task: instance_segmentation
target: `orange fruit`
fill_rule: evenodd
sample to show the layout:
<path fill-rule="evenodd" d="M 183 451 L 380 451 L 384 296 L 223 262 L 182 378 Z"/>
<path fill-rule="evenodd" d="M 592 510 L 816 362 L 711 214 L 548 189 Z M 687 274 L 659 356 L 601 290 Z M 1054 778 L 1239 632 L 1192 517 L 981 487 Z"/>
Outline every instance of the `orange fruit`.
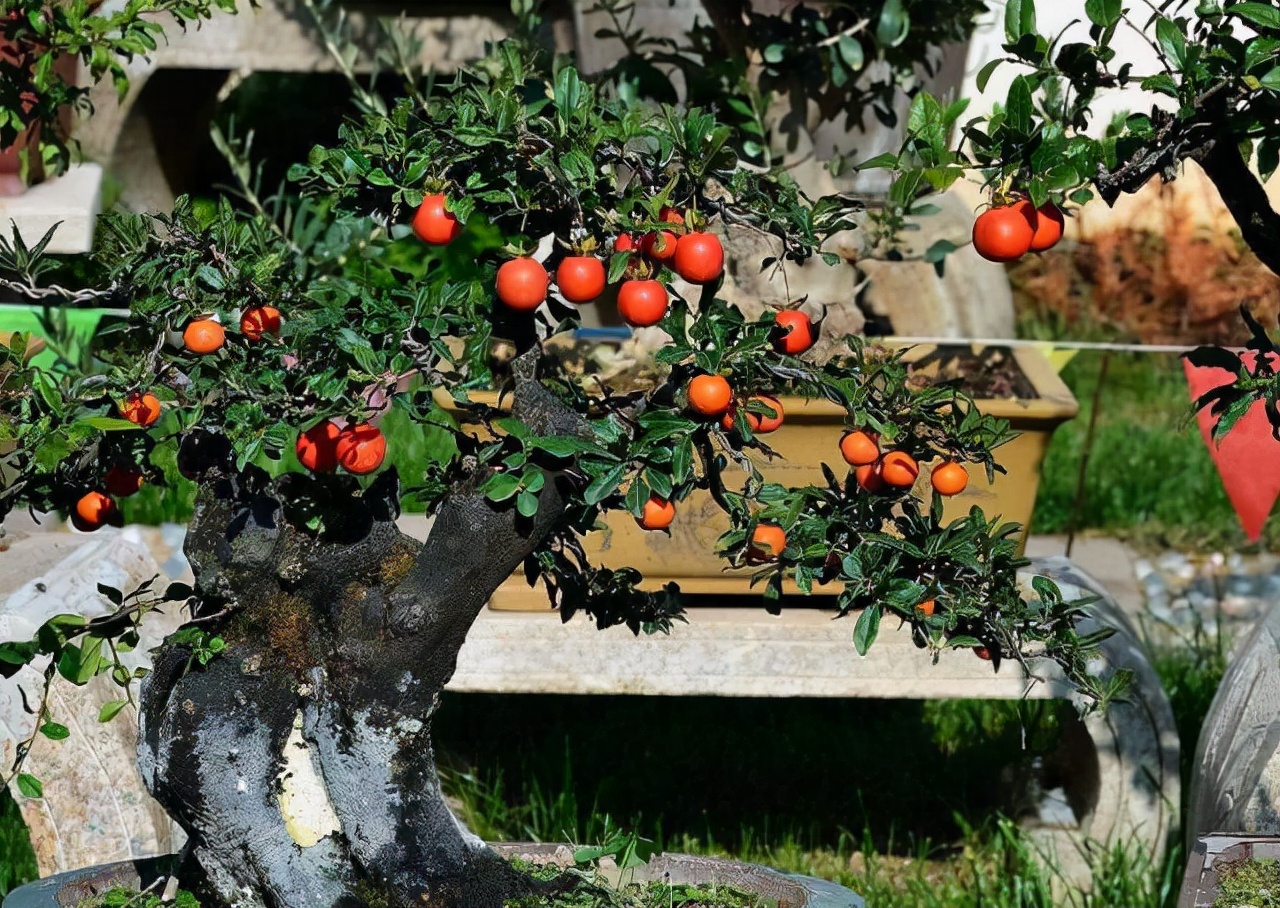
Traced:
<path fill-rule="evenodd" d="M 299 435 L 295 448 L 299 462 L 307 469 L 313 472 L 324 473 L 332 472 L 338 464 L 337 449 L 337 442 L 341 432 L 337 424 L 329 420 L 317 424 Z"/>
<path fill-rule="evenodd" d="M 1030 251 L 1045 251 L 1057 244 L 1063 235 L 1065 227 L 1065 219 L 1061 210 L 1051 202 L 1047 202 L 1037 210 L 1036 225 L 1030 247 Z"/>
<path fill-rule="evenodd" d="M 726 413 L 732 402 L 732 389 L 728 381 L 722 376 L 705 374 L 694 377 L 689 384 L 687 392 L 689 405 L 695 412 L 708 417 L 719 417 Z"/>
<path fill-rule="evenodd" d="M 855 470 L 855 479 L 859 486 L 866 491 L 875 493 L 881 491 L 885 484 L 881 471 L 881 465 L 878 461 L 873 463 L 861 465 Z"/>
<path fill-rule="evenodd" d="M 676 246 L 674 258 L 674 268 L 683 279 L 693 284 L 707 284 L 717 280 L 724 274 L 724 251 L 719 238 L 713 234 L 693 232 L 679 238 Z"/>
<path fill-rule="evenodd" d="M 775 317 L 774 347 L 780 352 L 792 355 L 799 355 L 810 349 L 816 342 L 813 323 L 808 315 L 798 310 L 781 310 Z"/>
<path fill-rule="evenodd" d="M 136 467 L 130 467 L 112 466 L 105 474 L 103 482 L 104 487 L 109 494 L 118 497 L 127 497 L 138 492 L 143 482 L 143 475 L 141 470 Z"/>
<path fill-rule="evenodd" d="M 775 431 L 782 426 L 784 419 L 784 411 L 781 403 L 774 397 L 763 395 L 755 395 L 747 402 L 756 401 L 773 410 L 776 415 L 771 417 L 766 414 L 746 412 L 748 423 L 754 433 L 765 434 Z"/>
<path fill-rule="evenodd" d="M 99 491 L 90 491 L 77 500 L 72 515 L 72 522 L 79 529 L 86 531 L 92 531 L 113 520 L 118 513 L 114 500 L 107 495 Z"/>
<path fill-rule="evenodd" d="M 518 311 L 533 311 L 546 299 L 551 277 L 540 263 L 529 257 L 519 257 L 504 263 L 498 270 L 496 278 L 496 291 L 500 300 L 509 307 Z"/>
<path fill-rule="evenodd" d="M 341 432 L 336 443 L 336 455 L 339 464 L 350 473 L 362 475 L 374 472 L 381 466 L 385 458 L 387 446 L 385 437 L 377 427 L 366 423 L 360 423 L 348 427 Z"/>
<path fill-rule="evenodd" d="M 931 482 L 934 489 L 943 496 L 950 496 L 960 494 L 967 486 L 969 478 L 967 470 L 962 464 L 952 461 L 947 461 L 936 466 L 931 473 Z"/>
<path fill-rule="evenodd" d="M 1030 251 L 1036 227 L 1037 212 L 1025 198 L 1010 205 L 994 207 L 979 215 L 974 224 L 972 234 L 972 242 L 975 249 L 982 257 L 995 262 L 1007 262 L 1014 261 Z"/>
<path fill-rule="evenodd" d="M 936 607 L 936 603 L 934 599 L 928 599 L 916 605 L 915 610 L 927 617 L 931 616 L 934 614 Z"/>
<path fill-rule="evenodd" d="M 752 533 L 750 545 L 748 549 L 748 557 L 750 561 L 759 562 L 773 560 L 779 557 L 786 548 L 786 534 L 782 528 L 772 524 L 761 523 L 756 526 Z"/>
<path fill-rule="evenodd" d="M 636 518 L 638 525 L 646 530 L 659 530 L 667 528 L 673 522 L 676 511 L 673 503 L 656 495 L 652 495 L 644 504 L 642 515 Z"/>
<path fill-rule="evenodd" d="M 919 474 L 919 465 L 911 456 L 901 451 L 890 451 L 883 456 L 880 467 L 880 473 L 885 483 L 897 487 L 908 487 L 913 485 Z"/>
<path fill-rule="evenodd" d="M 205 355 L 214 353 L 225 344 L 225 329 L 217 322 L 211 319 L 197 319 L 188 324 L 183 333 L 183 341 L 186 348 L 196 354 Z"/>
<path fill-rule="evenodd" d="M 149 392 L 140 393 L 132 392 L 126 398 L 124 402 L 119 405 L 119 411 L 122 418 L 142 427 L 148 427 L 154 424 L 159 418 L 161 410 L 161 403 L 155 395 Z"/>
<path fill-rule="evenodd" d="M 842 437 L 839 446 L 843 458 L 850 466 L 862 466 L 875 463 L 880 457 L 880 451 L 877 435 L 862 430 L 852 430 Z"/>
<path fill-rule="evenodd" d="M 274 334 L 278 332 L 282 323 L 281 312 L 273 306 L 260 306 L 246 310 L 242 315 L 240 322 L 240 331 L 250 341 L 260 341 L 264 334 Z"/>

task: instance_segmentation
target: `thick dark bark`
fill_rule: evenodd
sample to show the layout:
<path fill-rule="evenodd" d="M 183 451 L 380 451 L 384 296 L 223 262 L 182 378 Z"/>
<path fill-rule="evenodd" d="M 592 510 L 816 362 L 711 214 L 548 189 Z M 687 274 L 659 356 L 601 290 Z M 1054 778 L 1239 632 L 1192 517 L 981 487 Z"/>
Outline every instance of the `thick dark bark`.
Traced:
<path fill-rule="evenodd" d="M 1263 264 L 1280 276 L 1280 215 L 1272 207 L 1264 187 L 1249 168 L 1232 137 L 1224 135 L 1203 147 L 1192 157 L 1204 168 L 1241 231 L 1242 238 Z"/>
<path fill-rule="evenodd" d="M 512 869 L 453 817 L 441 795 L 430 738 L 431 718 L 469 628 L 496 587 L 547 538 L 565 511 L 567 475 L 550 474 L 532 519 L 464 488 L 444 500 L 426 544 L 419 544 L 395 528 L 397 483 L 386 480 L 347 502 L 320 537 L 285 520 L 281 485 L 258 475 L 220 472 L 202 482 L 186 550 L 196 576 L 197 620 L 229 641 L 229 649 L 201 667 L 190 645 L 169 641 L 142 689 L 140 766 L 149 789 L 191 836 L 187 866 L 202 875 L 208 889 L 230 904 L 275 908 L 433 905 L 448 908 L 499 908 L 504 899 L 534 891 L 540 885 Z M 306 751 L 304 759 L 320 782 L 310 797 L 327 804 L 334 823 L 301 845 L 280 804 L 285 768 L 297 769 L 298 753 L 285 753 L 296 726 Z M 583 433 L 586 425 L 529 378 L 517 372 L 516 413 L 539 434 Z"/>

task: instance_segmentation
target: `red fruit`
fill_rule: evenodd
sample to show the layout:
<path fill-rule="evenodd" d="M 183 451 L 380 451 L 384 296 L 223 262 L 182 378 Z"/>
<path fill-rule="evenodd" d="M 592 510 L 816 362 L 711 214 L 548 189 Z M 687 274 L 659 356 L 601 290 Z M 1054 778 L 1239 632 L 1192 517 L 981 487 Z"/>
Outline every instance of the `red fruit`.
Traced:
<path fill-rule="evenodd" d="M 934 489 L 942 495 L 949 496 L 960 494 L 967 486 L 969 478 L 967 470 L 962 464 L 951 461 L 940 464 L 934 468 L 931 474 L 931 482 Z"/>
<path fill-rule="evenodd" d="M 1047 202 L 1037 210 L 1036 224 L 1029 251 L 1045 251 L 1054 246 L 1062 238 L 1065 227 L 1065 219 L 1061 210 L 1051 202 Z"/>
<path fill-rule="evenodd" d="M 786 548 L 786 535 L 783 529 L 775 525 L 762 523 L 757 525 L 753 531 L 748 551 L 748 559 L 757 563 L 778 558 Z"/>
<path fill-rule="evenodd" d="M 606 285 L 606 271 L 602 261 L 592 256 L 573 256 L 563 259 L 556 271 L 556 282 L 562 296 L 570 303 L 586 303 L 596 300 L 604 290 Z"/>
<path fill-rule="evenodd" d="M 660 211 L 659 218 L 662 222 L 683 227 L 685 223 L 684 215 L 677 209 L 670 206 L 664 206 Z"/>
<path fill-rule="evenodd" d="M 621 284 L 617 297 L 618 312 L 628 324 L 637 327 L 655 326 L 666 315 L 668 304 L 668 297 L 666 289 L 658 280 L 627 280 Z"/>
<path fill-rule="evenodd" d="M 143 482 L 143 475 L 141 470 L 135 467 L 112 466 L 105 475 L 103 484 L 106 491 L 111 495 L 118 497 L 127 497 L 138 492 Z"/>
<path fill-rule="evenodd" d="M 71 516 L 73 524 L 82 531 L 93 531 L 105 524 L 114 520 L 118 517 L 118 511 L 114 500 L 100 491 L 90 491 L 77 500 Z"/>
<path fill-rule="evenodd" d="M 122 418 L 143 427 L 148 427 L 154 424 L 159 418 L 161 411 L 161 403 L 155 395 L 149 392 L 142 393 L 131 392 L 119 407 L 120 414 Z"/>
<path fill-rule="evenodd" d="M 256 342 L 261 340 L 264 334 L 277 334 L 282 324 L 281 312 L 273 306 L 261 306 L 249 309 L 243 313 L 240 322 L 240 331 L 248 340 Z"/>
<path fill-rule="evenodd" d="M 716 281 L 722 276 L 724 269 L 724 251 L 719 239 L 714 234 L 693 232 L 679 238 L 676 248 L 674 266 L 677 273 L 686 281 L 696 284 L 706 284 Z"/>
<path fill-rule="evenodd" d="M 334 421 L 327 420 L 317 424 L 299 435 L 295 448 L 299 462 L 308 470 L 318 473 L 334 472 L 338 463 L 337 444 L 341 431 Z"/>
<path fill-rule="evenodd" d="M 193 353 L 204 355 L 214 353 L 225 344 L 225 330 L 220 323 L 211 319 L 197 319 L 189 323 L 184 330 L 183 339 L 185 347 Z"/>
<path fill-rule="evenodd" d="M 992 654 L 987 646 L 975 646 L 973 649 L 974 653 L 981 659 L 985 661 L 992 661 Z"/>
<path fill-rule="evenodd" d="M 415 234 L 423 241 L 432 245 L 447 245 L 461 234 L 463 226 L 452 213 L 447 210 L 447 199 L 444 194 L 437 193 L 424 198 L 413 219 L 412 226 Z"/>
<path fill-rule="evenodd" d="M 520 311 L 531 311 L 537 308 L 546 298 L 549 286 L 549 276 L 541 264 L 529 257 L 519 257 L 503 264 L 498 270 L 496 280 L 496 289 L 499 299 L 510 308 Z"/>
<path fill-rule="evenodd" d="M 363 475 L 374 472 L 381 466 L 385 458 L 387 448 L 386 439 L 378 428 L 365 422 L 348 427 L 341 432 L 336 443 L 336 452 L 338 463 L 349 472 L 358 475 Z"/>
<path fill-rule="evenodd" d="M 879 492 L 884 488 L 885 484 L 881 471 L 881 464 L 877 460 L 876 462 L 859 466 L 855 472 L 855 480 L 863 490 L 874 493 Z"/>
<path fill-rule="evenodd" d="M 914 458 L 902 451 L 890 451 L 883 456 L 880 463 L 880 473 L 883 479 L 887 484 L 897 487 L 908 487 L 913 485 L 919 473 L 919 467 Z"/>
<path fill-rule="evenodd" d="M 851 466 L 863 466 L 876 463 L 880 456 L 880 450 L 877 436 L 863 430 L 853 430 L 845 434 L 842 438 L 839 445 L 843 459 Z"/>
<path fill-rule="evenodd" d="M 669 527 L 675 516 L 675 507 L 671 502 L 656 495 L 651 495 L 644 505 L 642 515 L 636 518 L 638 525 L 647 530 L 660 530 Z"/>
<path fill-rule="evenodd" d="M 690 381 L 687 391 L 689 406 L 696 412 L 706 417 L 718 418 L 724 415 L 732 403 L 732 389 L 728 381 L 722 376 L 705 374 L 696 376 Z"/>
<path fill-rule="evenodd" d="M 800 310 L 783 310 L 776 313 L 775 322 L 778 327 L 775 332 L 774 347 L 780 352 L 791 355 L 800 355 L 811 348 L 817 340 L 812 322 L 809 316 Z"/>
<path fill-rule="evenodd" d="M 782 426 L 784 419 L 784 412 L 781 402 L 774 397 L 762 395 L 752 396 L 748 402 L 755 401 L 760 403 L 774 411 L 775 415 L 771 416 L 761 413 L 754 413 L 747 409 L 748 423 L 754 433 L 765 434 L 773 432 Z"/>
<path fill-rule="evenodd" d="M 972 239 L 975 250 L 983 257 L 993 262 L 1010 262 L 1029 252 L 1035 231 L 1036 215 L 1034 208 L 1024 199 L 1011 205 L 994 207 L 978 216 L 973 227 Z"/>
<path fill-rule="evenodd" d="M 614 252 L 617 253 L 633 251 L 637 249 L 638 245 L 632 235 L 623 233 L 617 236 L 614 242 Z"/>
<path fill-rule="evenodd" d="M 678 243 L 679 238 L 673 232 L 664 230 L 659 232 L 646 234 L 642 241 L 642 250 L 649 257 L 661 262 L 668 262 L 677 255 Z"/>

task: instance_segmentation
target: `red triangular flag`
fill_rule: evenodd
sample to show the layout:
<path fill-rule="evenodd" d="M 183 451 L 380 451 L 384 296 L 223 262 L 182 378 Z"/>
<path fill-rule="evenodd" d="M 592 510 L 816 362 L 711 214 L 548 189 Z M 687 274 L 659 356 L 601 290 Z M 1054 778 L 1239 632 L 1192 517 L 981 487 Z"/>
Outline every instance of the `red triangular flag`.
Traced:
<path fill-rule="evenodd" d="M 1218 444 L 1214 441 L 1212 434 L 1214 420 L 1208 407 L 1197 413 L 1197 421 L 1203 438 L 1208 447 L 1228 497 L 1249 539 L 1254 542 L 1260 537 L 1263 526 L 1280 492 L 1280 441 L 1275 440 L 1263 403 L 1259 399 Z M 1235 380 L 1236 376 L 1227 370 L 1214 366 L 1196 367 L 1184 358 L 1183 364 L 1193 402 L 1212 389 Z M 1251 370 L 1257 355 L 1250 351 L 1240 354 Z"/>

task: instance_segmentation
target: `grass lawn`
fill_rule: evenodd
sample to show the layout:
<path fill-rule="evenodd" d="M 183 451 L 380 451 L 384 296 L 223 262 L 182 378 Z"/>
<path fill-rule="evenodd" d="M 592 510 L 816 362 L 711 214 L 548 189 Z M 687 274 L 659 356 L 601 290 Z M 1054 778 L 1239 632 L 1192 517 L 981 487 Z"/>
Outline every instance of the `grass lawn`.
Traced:
<path fill-rule="evenodd" d="M 1084 499 L 1075 524 L 1080 528 L 1114 533 L 1142 545 L 1202 550 L 1249 549 L 1191 413 L 1182 366 L 1173 354 L 1112 354 L 1099 404 L 1099 413 L 1084 485 Z M 1031 529 L 1038 533 L 1065 533 L 1071 524 L 1080 464 L 1103 356 L 1097 351 L 1080 351 L 1065 368 L 1062 376 L 1080 401 L 1080 415 L 1057 430 L 1046 458 Z M 1280 539 L 1280 525 L 1269 523 L 1260 545 L 1271 549 Z"/>

